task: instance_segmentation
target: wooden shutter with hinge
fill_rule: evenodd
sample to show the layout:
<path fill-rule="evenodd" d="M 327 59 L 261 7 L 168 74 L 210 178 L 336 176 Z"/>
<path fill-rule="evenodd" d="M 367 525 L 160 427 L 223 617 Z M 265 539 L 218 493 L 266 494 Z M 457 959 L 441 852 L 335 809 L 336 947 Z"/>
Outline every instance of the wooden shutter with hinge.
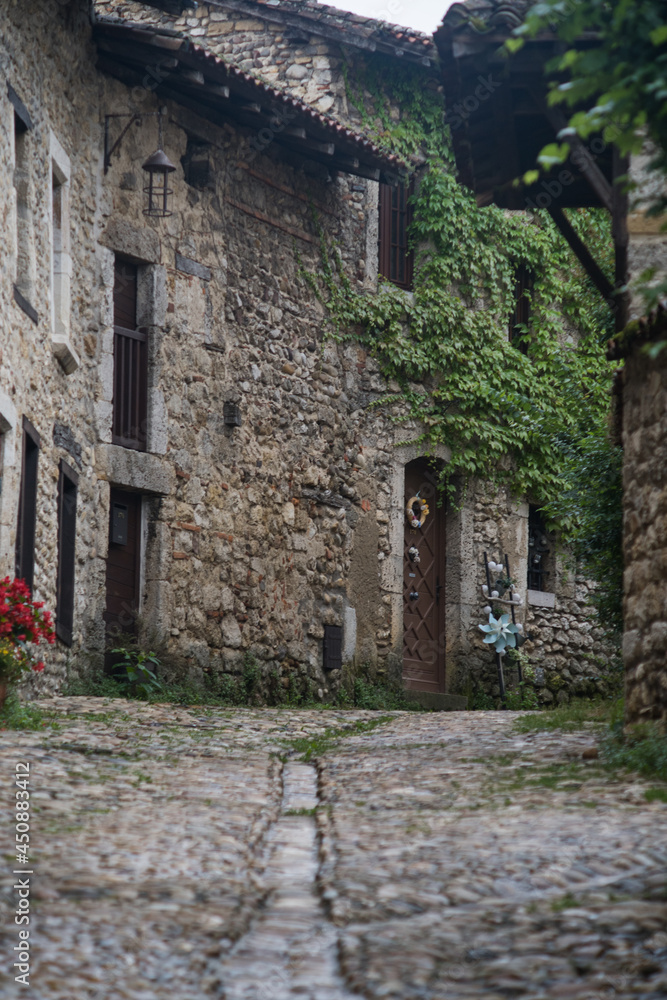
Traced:
<path fill-rule="evenodd" d="M 58 492 L 58 564 L 56 618 L 56 634 L 68 647 L 72 645 L 74 607 L 75 564 L 76 542 L 76 518 L 78 483 L 78 476 L 65 461 L 61 459 Z"/>
<path fill-rule="evenodd" d="M 23 579 L 32 592 L 34 580 L 35 546 L 38 476 L 38 462 L 41 437 L 29 420 L 23 416 L 23 437 L 21 481 L 15 555 L 15 574 L 17 578 Z"/>

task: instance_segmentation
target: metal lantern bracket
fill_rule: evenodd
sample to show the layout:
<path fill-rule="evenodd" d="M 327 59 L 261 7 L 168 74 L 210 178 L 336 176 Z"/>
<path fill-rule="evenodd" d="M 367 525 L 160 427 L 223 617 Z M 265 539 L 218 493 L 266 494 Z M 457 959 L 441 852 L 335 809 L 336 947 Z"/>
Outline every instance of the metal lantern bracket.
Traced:
<path fill-rule="evenodd" d="M 158 117 L 160 121 L 160 133 L 162 130 L 162 118 L 165 112 L 165 108 L 158 111 L 152 112 L 105 114 L 104 141 L 104 174 L 108 173 L 111 163 L 112 156 L 120 147 L 125 136 L 134 123 L 140 128 L 144 118 L 153 117 Z M 129 119 L 116 139 L 111 145 L 111 121 L 114 119 Z"/>

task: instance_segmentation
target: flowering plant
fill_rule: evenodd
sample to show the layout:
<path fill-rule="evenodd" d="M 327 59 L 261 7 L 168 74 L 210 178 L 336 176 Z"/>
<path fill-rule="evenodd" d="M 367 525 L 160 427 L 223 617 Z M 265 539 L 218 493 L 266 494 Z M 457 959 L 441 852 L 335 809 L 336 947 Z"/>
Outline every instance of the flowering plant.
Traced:
<path fill-rule="evenodd" d="M 503 653 L 506 647 L 513 648 L 516 646 L 516 634 L 521 630 L 514 624 L 510 623 L 510 616 L 507 614 L 502 614 L 499 618 L 495 618 L 492 613 L 489 613 L 489 624 L 478 626 L 483 632 L 487 633 L 483 641 L 489 644 L 493 644 L 496 652 Z"/>
<path fill-rule="evenodd" d="M 24 672 L 30 669 L 40 673 L 44 668 L 43 660 L 35 658 L 29 646 L 44 639 L 50 644 L 56 642 L 50 612 L 42 610 L 45 603 L 31 600 L 31 593 L 24 581 L 19 579 L 12 580 L 7 576 L 0 583 L 0 681 L 7 683 L 16 682 Z"/>

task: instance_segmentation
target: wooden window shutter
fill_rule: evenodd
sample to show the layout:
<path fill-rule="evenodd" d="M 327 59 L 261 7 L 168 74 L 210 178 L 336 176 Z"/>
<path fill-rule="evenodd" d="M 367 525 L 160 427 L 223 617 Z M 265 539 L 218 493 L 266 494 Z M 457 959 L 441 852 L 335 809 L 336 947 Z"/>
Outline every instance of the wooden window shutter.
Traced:
<path fill-rule="evenodd" d="M 76 530 L 77 497 L 78 491 L 78 476 L 65 461 L 61 460 L 58 491 L 58 563 L 56 617 L 56 634 L 67 646 L 72 646 L 74 603 Z"/>
<path fill-rule="evenodd" d="M 116 258 L 114 292 L 114 384 L 112 438 L 113 443 L 128 448 L 145 451 L 147 438 L 147 398 L 148 394 L 147 335 L 145 331 L 137 329 L 137 265 Z"/>
<path fill-rule="evenodd" d="M 342 668 L 342 660 L 343 630 L 341 626 L 325 625 L 324 629 L 323 652 L 323 669 L 327 671 Z"/>
<path fill-rule="evenodd" d="M 414 264 L 414 254 L 409 248 L 409 229 L 413 214 L 408 200 L 413 192 L 413 183 L 408 186 L 404 184 L 393 185 L 381 184 L 379 191 L 379 247 L 378 270 L 381 275 L 400 287 L 408 289 L 412 287 Z"/>
<path fill-rule="evenodd" d="M 23 580 L 32 592 L 34 580 L 35 545 L 38 477 L 38 462 L 41 437 L 28 419 L 23 416 L 23 440 L 21 481 L 15 555 L 15 576 Z"/>

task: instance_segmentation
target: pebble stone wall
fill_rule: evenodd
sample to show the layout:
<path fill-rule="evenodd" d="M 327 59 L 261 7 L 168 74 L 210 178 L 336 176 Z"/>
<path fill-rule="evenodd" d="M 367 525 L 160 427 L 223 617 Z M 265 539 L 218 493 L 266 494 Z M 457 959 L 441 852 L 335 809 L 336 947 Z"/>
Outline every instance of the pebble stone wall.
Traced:
<path fill-rule="evenodd" d="M 667 506 L 667 358 L 664 351 L 653 361 L 641 349 L 637 349 L 626 359 L 623 407 L 624 484 L 624 631 L 623 649 L 626 672 L 627 721 L 634 722 L 657 720 L 667 725 Z"/>
<path fill-rule="evenodd" d="M 345 174 L 333 178 L 317 164 L 288 165 L 275 142 L 248 161 L 248 134 L 211 124 L 169 103 L 164 146 L 174 164 L 174 215 L 160 222 L 143 218 L 141 164 L 156 142 L 150 125 L 129 131 L 107 175 L 102 172 L 100 123 L 108 110 L 123 111 L 140 98 L 125 85 L 97 73 L 86 2 L 26 6 L 12 1 L 3 12 L 3 69 L 35 119 L 31 204 L 36 224 L 34 305 L 41 315 L 36 327 L 12 301 L 12 260 L 2 273 L 2 315 L 11 324 L 2 339 L 0 398 L 5 472 L 0 511 L 2 572 L 12 570 L 20 467 L 20 420 L 25 413 L 41 433 L 36 593 L 52 607 L 55 599 L 56 543 L 55 477 L 60 456 L 76 462 L 80 477 L 74 645 L 56 646 L 42 683 L 51 690 L 102 661 L 110 484 L 141 492 L 144 498 L 142 626 L 147 643 L 157 643 L 166 666 L 198 680 L 223 672 L 240 675 L 251 655 L 266 685 L 307 687 L 324 697 L 337 689 L 341 674 L 322 671 L 322 635 L 326 624 L 344 625 L 345 661 L 388 680 L 401 680 L 403 463 L 418 455 L 402 444 L 420 431 L 410 425 L 401 431 L 374 403 L 389 389 L 374 360 L 358 345 L 328 339 L 325 310 L 301 274 L 321 268 L 319 237 L 310 205 L 326 238 L 337 241 L 347 276 L 360 291 L 376 289 L 377 185 Z M 451 618 L 446 643 L 449 691 L 469 691 L 471 679 L 492 696 L 495 681 L 479 638 L 481 552 L 500 545 L 525 576 L 527 507 L 506 497 L 490 499 L 480 487 L 448 519 Z M 140 262 L 140 320 L 150 333 L 149 452 L 130 452 L 111 443 L 114 252 Z M 555 611 L 528 612 L 542 701 L 563 700 L 582 685 L 581 653 L 602 654 L 598 631 L 590 623 L 584 584 L 558 593 Z M 72 304 L 70 338 L 80 366 L 67 376 L 51 348 L 49 324 L 49 188 L 47 146 L 51 129 L 71 159 Z M 12 154 L 3 142 L 0 164 L 0 207 L 10 232 L 15 217 Z M 140 4 L 103 3 L 96 6 L 138 19 L 163 17 Z M 183 167 L 194 150 L 209 166 L 208 177 L 188 184 Z M 54 442 L 55 423 L 68 426 L 81 454 L 78 460 Z M 302 55 L 292 40 L 290 65 L 318 68 L 314 51 Z M 241 427 L 225 426 L 222 407 L 232 400 L 241 408 Z M 226 25 L 201 9 L 191 30 Z M 240 44 L 245 30 L 236 26 L 215 36 Z M 11 105 L 1 99 L 2 129 L 11 134 Z M 156 110 L 158 101 L 149 87 L 141 96 L 143 110 Z M 276 72 L 307 88 L 282 62 Z M 323 502 L 325 489 L 343 500 Z"/>

